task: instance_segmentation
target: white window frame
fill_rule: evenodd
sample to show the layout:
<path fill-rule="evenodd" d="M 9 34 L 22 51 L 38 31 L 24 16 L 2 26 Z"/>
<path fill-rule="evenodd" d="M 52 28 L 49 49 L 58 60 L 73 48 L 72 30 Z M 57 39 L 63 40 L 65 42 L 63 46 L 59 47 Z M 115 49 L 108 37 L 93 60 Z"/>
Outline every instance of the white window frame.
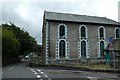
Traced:
<path fill-rule="evenodd" d="M 79 34 L 78 47 L 78 58 L 81 58 L 81 42 L 84 41 L 86 42 L 86 58 L 89 58 L 90 56 L 89 49 L 90 51 L 89 47 L 88 34 L 88 27 L 87 29 L 86 25 L 82 24 L 81 26 L 80 24 L 79 30 Z M 87 37 L 83 38 L 81 36 L 81 27 L 85 27 L 85 32 L 86 30 L 85 36 Z"/>
<path fill-rule="evenodd" d="M 81 27 L 85 27 L 85 32 L 86 30 L 85 37 L 86 38 L 88 38 L 88 30 L 86 26 L 87 25 L 80 25 L 79 30 L 79 38 L 83 38 L 81 36 Z"/>
<path fill-rule="evenodd" d="M 98 57 L 101 57 L 100 48 L 100 42 L 103 41 L 104 43 L 104 50 L 106 47 L 106 41 L 104 40 L 99 40 L 98 43 Z"/>
<path fill-rule="evenodd" d="M 45 49 L 46 53 L 45 51 L 46 55 L 46 59 L 45 57 L 46 62 L 44 63 L 48 64 L 48 56 L 49 58 L 48 54 L 49 56 L 48 50 L 49 52 L 48 48 L 49 44 L 47 43 L 49 43 L 48 39 L 49 41 L 48 35 L 49 37 L 49 22 L 47 20 L 46 25 L 46 51 Z"/>
<path fill-rule="evenodd" d="M 89 58 L 90 56 L 89 51 L 88 47 L 89 48 L 88 44 L 90 43 L 85 39 L 83 39 L 79 41 L 78 50 L 78 58 L 82 58 L 81 53 L 81 42 L 84 41 L 86 42 L 86 57 L 84 58 Z"/>
<path fill-rule="evenodd" d="M 56 48 L 56 59 L 60 59 L 59 54 L 59 44 L 61 40 L 64 40 L 66 45 L 65 47 L 66 51 L 65 55 L 66 55 L 65 59 L 68 59 L 69 57 L 69 43 L 67 39 L 67 35 L 68 31 L 67 26 L 64 24 L 62 23 L 58 25 L 57 29 L 58 31 L 57 30 L 57 35 Z M 59 33 L 59 29 L 61 25 L 65 26 L 65 39 L 60 39 Z"/>
<path fill-rule="evenodd" d="M 60 25 L 59 23 L 57 30 L 58 30 L 57 34 L 57 38 L 60 39 L 59 31 L 60 27 L 61 26 L 63 26 L 61 25 L 65 26 L 65 37 L 67 40 L 67 31 L 68 33 L 67 26 L 65 24 L 61 23 Z"/>
<path fill-rule="evenodd" d="M 120 39 L 120 38 L 116 38 L 116 29 L 119 29 L 119 36 L 120 34 L 120 28 L 118 27 L 117 26 L 114 30 L 114 33 L 115 39 Z"/>
<path fill-rule="evenodd" d="M 106 36 L 106 31 L 104 27 L 102 26 L 101 25 L 98 29 L 98 39 L 100 39 L 100 28 L 103 28 L 104 32 L 104 37 L 103 37 L 105 40 Z"/>

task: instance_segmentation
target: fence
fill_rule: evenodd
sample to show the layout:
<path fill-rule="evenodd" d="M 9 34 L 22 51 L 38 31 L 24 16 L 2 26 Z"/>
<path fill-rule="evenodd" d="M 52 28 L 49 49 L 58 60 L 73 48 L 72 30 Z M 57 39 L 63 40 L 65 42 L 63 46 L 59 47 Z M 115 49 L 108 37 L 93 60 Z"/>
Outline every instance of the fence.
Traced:
<path fill-rule="evenodd" d="M 117 58 L 114 60 L 113 59 L 109 60 L 109 63 L 107 63 L 107 61 L 104 57 L 102 58 L 98 58 L 94 57 L 96 58 L 87 58 L 79 59 L 75 58 L 71 59 L 50 59 L 48 60 L 49 64 L 62 65 L 70 66 L 77 65 L 87 65 L 85 66 L 93 65 L 97 65 L 102 64 L 111 66 L 112 69 L 114 66 L 113 67 L 113 63 L 115 60 L 115 68 L 118 69 L 120 68 L 120 59 L 118 58 Z"/>

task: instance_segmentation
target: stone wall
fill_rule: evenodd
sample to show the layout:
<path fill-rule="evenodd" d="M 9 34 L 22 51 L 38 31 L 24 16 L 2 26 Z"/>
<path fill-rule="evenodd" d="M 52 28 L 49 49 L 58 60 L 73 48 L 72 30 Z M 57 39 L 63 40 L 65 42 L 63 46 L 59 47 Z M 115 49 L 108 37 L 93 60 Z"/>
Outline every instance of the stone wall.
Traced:
<path fill-rule="evenodd" d="M 49 33 L 49 37 L 50 35 L 49 40 L 49 44 L 50 42 L 49 47 L 49 51 L 50 57 L 51 59 L 55 59 L 56 57 L 55 58 L 56 53 L 56 49 L 57 33 L 57 29 L 58 25 L 62 23 L 66 25 L 68 29 L 68 33 L 66 34 L 68 34 L 68 38 L 67 38 L 69 46 L 69 58 L 78 58 L 78 49 L 79 33 L 79 29 L 80 25 L 86 25 L 86 26 L 88 30 L 88 35 L 89 47 L 89 51 L 90 57 L 98 57 L 98 29 L 101 25 L 84 24 L 79 23 L 75 23 L 61 22 L 50 22 L 49 25 L 49 31 L 50 29 Z M 103 24 L 103 27 L 105 27 L 106 34 L 106 38 L 107 38 L 111 37 L 114 33 L 114 28 L 116 27 L 112 26 L 104 26 Z M 108 44 L 107 42 L 106 45 Z"/>

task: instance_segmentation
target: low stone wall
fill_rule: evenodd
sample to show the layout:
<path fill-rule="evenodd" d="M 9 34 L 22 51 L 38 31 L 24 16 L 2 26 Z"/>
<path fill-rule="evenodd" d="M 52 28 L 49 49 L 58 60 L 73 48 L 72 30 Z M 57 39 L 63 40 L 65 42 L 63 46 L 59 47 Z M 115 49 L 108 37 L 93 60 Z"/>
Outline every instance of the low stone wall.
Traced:
<path fill-rule="evenodd" d="M 86 58 L 82 59 L 72 58 L 74 59 L 50 59 L 48 60 L 48 64 L 55 65 L 60 65 L 58 64 L 71 66 L 76 65 L 92 65 L 101 64 L 105 64 L 110 65 L 112 68 L 113 66 L 113 60 L 110 60 L 109 64 L 107 64 L 107 63 L 106 59 L 102 58 L 88 58 L 84 59 Z M 115 60 L 116 65 L 116 69 L 120 68 L 119 67 L 118 64 L 118 60 Z"/>
<path fill-rule="evenodd" d="M 47 61 L 50 63 L 48 64 L 64 64 L 69 65 L 75 63 L 80 63 L 80 60 L 76 59 L 55 59 L 57 60 L 54 59 L 52 60 Z"/>
<path fill-rule="evenodd" d="M 50 59 L 48 60 L 48 64 L 69 64 L 67 65 L 76 64 L 92 64 L 105 63 L 105 59 L 97 58 L 85 58 L 83 59 L 73 58 L 71 59 Z"/>

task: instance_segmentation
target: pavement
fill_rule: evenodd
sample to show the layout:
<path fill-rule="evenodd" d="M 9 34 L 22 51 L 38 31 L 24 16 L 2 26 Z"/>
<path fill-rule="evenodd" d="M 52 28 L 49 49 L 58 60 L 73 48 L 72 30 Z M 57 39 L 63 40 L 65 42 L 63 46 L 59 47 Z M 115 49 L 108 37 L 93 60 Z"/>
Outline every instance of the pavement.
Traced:
<path fill-rule="evenodd" d="M 73 70 L 75 69 L 69 69 L 62 67 L 43 66 L 35 67 L 29 67 L 27 62 L 21 62 L 19 63 L 14 64 L 7 66 L 3 67 L 2 70 L 2 80 L 120 80 L 120 74 L 116 73 L 99 72 L 89 71 L 75 70 L 77 69 Z"/>

